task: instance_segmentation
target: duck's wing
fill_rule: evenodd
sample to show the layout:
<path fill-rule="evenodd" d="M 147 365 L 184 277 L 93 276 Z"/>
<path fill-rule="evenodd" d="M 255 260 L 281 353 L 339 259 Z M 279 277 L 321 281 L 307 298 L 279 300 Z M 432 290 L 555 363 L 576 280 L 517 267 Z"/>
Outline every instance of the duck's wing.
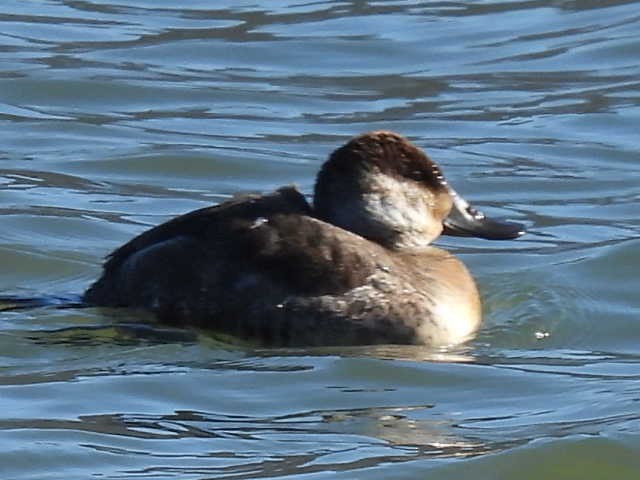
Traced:
<path fill-rule="evenodd" d="M 277 214 L 286 215 L 292 214 L 303 215 L 311 215 L 311 208 L 303 195 L 293 186 L 279 188 L 273 193 L 266 195 L 245 195 L 215 206 L 202 208 L 177 217 L 142 233 L 109 254 L 104 265 L 105 272 L 112 271 L 119 267 L 134 254 L 154 245 L 179 237 L 196 237 L 206 235 L 210 232 L 224 232 L 229 230 L 231 224 L 243 221 L 254 221 L 261 218 L 267 218 Z"/>
<path fill-rule="evenodd" d="M 322 295 L 337 295 L 363 284 L 388 256 L 382 247 L 359 236 L 315 218 L 311 208 L 302 194 L 293 187 L 285 187 L 269 195 L 249 197 L 190 212 L 144 232 L 110 254 L 104 266 L 103 275 L 85 292 L 84 301 L 99 305 L 152 307 L 149 298 L 174 299 L 180 292 L 189 298 L 199 296 L 216 303 L 227 292 L 246 297 L 263 295 L 265 289 L 285 295 L 317 296 Z"/>
<path fill-rule="evenodd" d="M 337 295 L 364 284 L 369 276 L 378 268 L 381 261 L 389 262 L 388 254 L 382 247 L 359 236 L 309 215 L 287 214 L 277 214 L 253 224 L 239 223 L 232 230 L 234 243 L 226 242 L 223 249 L 229 256 L 229 262 L 233 270 L 227 274 L 233 276 L 236 265 L 244 266 L 239 271 L 252 272 L 266 282 L 274 282 L 292 295 L 314 296 L 325 295 Z"/>
<path fill-rule="evenodd" d="M 191 212 L 145 232 L 113 252 L 106 263 L 103 274 L 85 293 L 83 300 L 91 305 L 140 308 L 153 312 L 162 322 L 178 325 L 193 325 L 246 337 L 264 337 L 266 342 L 312 342 L 310 336 L 322 341 L 323 329 L 330 336 L 344 331 L 350 308 L 375 308 L 375 302 L 360 297 L 348 305 L 339 298 L 346 293 L 367 285 L 376 272 L 385 272 L 393 268 L 391 257 L 382 246 L 316 218 L 303 195 L 293 188 L 284 188 L 270 195 L 246 198 Z M 320 322 L 325 326 L 318 332 Z"/>

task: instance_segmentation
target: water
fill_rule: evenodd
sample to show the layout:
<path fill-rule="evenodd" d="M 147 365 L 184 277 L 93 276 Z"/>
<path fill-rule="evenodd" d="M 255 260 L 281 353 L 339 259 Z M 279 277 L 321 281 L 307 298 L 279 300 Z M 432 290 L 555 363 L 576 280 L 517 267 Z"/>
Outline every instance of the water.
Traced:
<path fill-rule="evenodd" d="M 483 291 L 486 323 L 475 339 L 459 348 L 435 352 L 413 347 L 294 350 L 261 350 L 221 342 L 196 332 L 157 328 L 134 312 L 101 313 L 91 309 L 38 308 L 0 312 L 0 475 L 3 479 L 170 478 L 398 478 L 636 479 L 640 473 L 640 303 L 638 299 L 640 172 L 637 126 L 640 122 L 640 2 L 411 1 L 235 2 L 8 0 L 0 16 L 0 293 L 29 296 L 78 294 L 98 275 L 102 256 L 138 232 L 178 214 L 225 199 L 240 191 L 266 191 L 293 181 L 308 193 L 323 157 L 353 134 L 382 127 L 407 135 L 436 158 L 455 187 L 488 213 L 526 222 L 531 232 L 520 240 L 505 243 L 445 238 L 438 244 L 459 254 L 473 271 Z"/>

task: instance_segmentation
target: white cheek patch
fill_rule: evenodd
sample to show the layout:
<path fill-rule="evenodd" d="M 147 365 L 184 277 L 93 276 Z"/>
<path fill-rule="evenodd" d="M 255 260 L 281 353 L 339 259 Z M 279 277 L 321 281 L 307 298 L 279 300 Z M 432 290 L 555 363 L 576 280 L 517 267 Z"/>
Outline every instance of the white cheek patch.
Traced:
<path fill-rule="evenodd" d="M 403 243 L 413 246 L 421 246 L 429 244 L 441 232 L 440 221 L 433 216 L 433 211 L 435 207 L 435 196 L 424 187 L 405 179 L 397 179 L 378 172 L 370 177 L 371 192 L 363 195 L 365 208 L 369 216 L 377 223 L 403 236 Z"/>

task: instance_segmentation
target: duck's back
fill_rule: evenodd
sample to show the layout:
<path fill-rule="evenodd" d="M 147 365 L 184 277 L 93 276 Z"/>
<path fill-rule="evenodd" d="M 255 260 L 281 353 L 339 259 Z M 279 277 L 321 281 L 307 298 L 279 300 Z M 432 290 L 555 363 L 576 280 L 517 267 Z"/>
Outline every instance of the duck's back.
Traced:
<path fill-rule="evenodd" d="M 387 299 L 381 299 L 382 290 L 370 285 L 371 279 L 392 269 L 387 251 L 378 245 L 313 217 L 310 206 L 296 189 L 288 186 L 270 195 L 250 197 L 195 211 L 148 230 L 113 252 L 105 264 L 103 275 L 85 294 L 84 300 L 94 305 L 120 307 L 138 307 L 154 312 L 162 322 L 178 325 L 195 325 L 271 344 L 290 345 L 381 343 L 408 343 L 412 341 L 411 329 L 390 319 Z"/>

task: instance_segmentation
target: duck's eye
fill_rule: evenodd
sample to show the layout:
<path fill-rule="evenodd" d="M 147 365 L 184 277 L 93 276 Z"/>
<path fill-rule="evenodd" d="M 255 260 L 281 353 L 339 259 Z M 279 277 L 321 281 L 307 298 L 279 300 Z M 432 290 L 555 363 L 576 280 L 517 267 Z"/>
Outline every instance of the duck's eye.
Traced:
<path fill-rule="evenodd" d="M 424 179 L 424 173 L 418 170 L 414 170 L 410 172 L 409 171 L 408 177 L 416 181 L 423 181 Z"/>

